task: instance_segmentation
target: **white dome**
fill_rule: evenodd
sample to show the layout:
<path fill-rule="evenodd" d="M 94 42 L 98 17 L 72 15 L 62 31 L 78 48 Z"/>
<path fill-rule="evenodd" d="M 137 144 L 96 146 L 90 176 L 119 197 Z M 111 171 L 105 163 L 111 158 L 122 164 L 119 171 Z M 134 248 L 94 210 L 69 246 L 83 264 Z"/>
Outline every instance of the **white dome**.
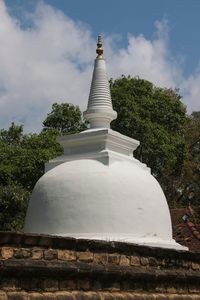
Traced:
<path fill-rule="evenodd" d="M 171 221 L 168 208 L 165 197 L 158 183 L 143 164 L 134 159 L 124 161 L 122 160 L 111 162 L 108 166 L 96 160 L 88 159 L 83 159 L 63 163 L 49 171 L 39 180 L 34 189 L 27 213 L 25 231 L 30 233 L 43 233 L 57 235 L 71 236 L 77 238 L 84 238 L 125 241 L 143 244 L 155 245 L 173 247 L 175 243 L 172 239 Z"/>

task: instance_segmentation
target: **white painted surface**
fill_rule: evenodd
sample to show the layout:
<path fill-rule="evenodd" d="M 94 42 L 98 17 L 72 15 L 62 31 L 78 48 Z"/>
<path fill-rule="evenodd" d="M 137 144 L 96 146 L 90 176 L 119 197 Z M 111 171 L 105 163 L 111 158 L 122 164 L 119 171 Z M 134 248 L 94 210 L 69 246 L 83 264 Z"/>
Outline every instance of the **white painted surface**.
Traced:
<path fill-rule="evenodd" d="M 117 118 L 117 113 L 113 110 L 110 92 L 109 84 L 106 71 L 106 66 L 105 62 L 103 58 L 98 58 L 98 56 L 95 60 L 93 76 L 91 85 L 89 98 L 87 110 L 84 113 L 84 118 L 90 122 L 90 128 L 110 128 L 110 122 Z"/>
<path fill-rule="evenodd" d="M 160 247 L 184 249 L 172 239 L 172 232 L 171 221 L 168 208 L 165 197 L 158 183 L 145 167 L 138 161 L 133 158 L 123 156 L 123 160 L 118 160 L 114 157 L 112 152 L 109 153 L 110 160 L 105 164 L 96 160 L 88 159 L 84 159 L 66 162 L 59 165 L 48 172 L 39 180 L 33 192 L 26 217 L 25 232 L 34 233 L 43 233 L 55 235 L 70 236 L 77 238 L 84 238 L 125 241 L 140 244 L 145 244 Z"/>
<path fill-rule="evenodd" d="M 109 159 L 108 155 L 106 154 L 108 150 L 114 152 L 113 155 L 118 156 L 121 154 L 132 157 L 133 159 L 133 151 L 139 146 L 139 141 L 132 139 L 110 129 L 105 128 L 103 129 L 93 129 L 87 130 L 78 134 L 63 136 L 57 138 L 57 141 L 63 146 L 64 150 L 64 155 L 53 159 L 45 165 L 45 171 L 48 171 L 54 167 L 62 163 L 67 161 L 86 158 L 86 159 L 90 158 L 98 160 L 104 162 L 106 156 Z"/>

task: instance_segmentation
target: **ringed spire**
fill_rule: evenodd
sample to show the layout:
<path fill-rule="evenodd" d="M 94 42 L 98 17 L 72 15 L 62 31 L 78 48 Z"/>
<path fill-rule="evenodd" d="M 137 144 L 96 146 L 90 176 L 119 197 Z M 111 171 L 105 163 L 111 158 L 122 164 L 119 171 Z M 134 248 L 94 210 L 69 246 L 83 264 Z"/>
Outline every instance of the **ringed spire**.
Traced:
<path fill-rule="evenodd" d="M 106 64 L 103 56 L 102 39 L 101 34 L 99 34 L 98 37 L 96 53 L 98 53 L 94 63 L 94 69 L 93 74 L 88 103 L 87 110 L 83 114 L 85 119 L 89 121 L 91 129 L 96 128 L 110 128 L 110 124 L 112 120 L 116 119 L 117 113 L 113 109 L 110 90 L 106 69 Z"/>

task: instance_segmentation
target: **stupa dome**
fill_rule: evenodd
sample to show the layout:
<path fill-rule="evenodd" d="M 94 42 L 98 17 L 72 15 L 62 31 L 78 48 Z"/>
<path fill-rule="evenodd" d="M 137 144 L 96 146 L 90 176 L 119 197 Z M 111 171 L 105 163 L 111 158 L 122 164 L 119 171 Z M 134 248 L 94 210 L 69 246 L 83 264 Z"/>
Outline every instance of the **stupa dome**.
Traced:
<path fill-rule="evenodd" d="M 135 160 L 122 160 L 114 161 L 106 165 L 100 161 L 89 159 L 83 159 L 63 163 L 46 173 L 38 182 L 34 190 L 29 208 L 30 214 L 28 223 L 26 229 L 29 232 L 41 232 L 51 234 L 69 236 L 80 238 L 129 241 L 129 242 L 154 244 L 154 240 L 161 246 L 169 242 L 172 236 L 170 218 L 166 201 L 163 193 L 158 183 L 145 167 L 141 167 L 139 163 Z"/>
<path fill-rule="evenodd" d="M 163 192 L 159 184 L 151 174 L 150 169 L 132 156 L 133 152 L 138 146 L 139 142 L 110 129 L 110 122 L 116 117 L 116 113 L 113 109 L 106 75 L 105 62 L 102 56 L 103 52 L 100 36 L 98 43 L 99 52 L 96 58 L 87 111 L 83 114 L 91 123 L 91 128 L 81 133 L 57 138 L 59 142 L 64 148 L 64 155 L 54 159 L 46 165 L 46 172 L 36 184 L 28 208 L 25 225 L 25 232 L 32 233 L 41 233 L 81 238 L 122 241 L 167 248 L 186 249 L 173 241 L 172 232 L 171 220 L 167 203 Z"/>

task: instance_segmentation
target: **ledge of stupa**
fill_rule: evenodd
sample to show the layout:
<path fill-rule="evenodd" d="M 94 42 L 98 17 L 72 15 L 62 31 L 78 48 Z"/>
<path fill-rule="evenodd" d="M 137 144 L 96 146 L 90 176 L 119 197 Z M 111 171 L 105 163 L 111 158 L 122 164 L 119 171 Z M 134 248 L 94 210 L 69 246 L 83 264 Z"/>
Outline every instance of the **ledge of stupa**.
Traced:
<path fill-rule="evenodd" d="M 133 151 L 138 147 L 140 143 L 136 140 L 121 134 L 108 128 L 102 128 L 100 129 L 89 129 L 77 134 L 67 135 L 58 137 L 57 140 L 61 145 L 64 149 L 64 155 L 55 158 L 49 161 L 45 166 L 45 170 L 46 172 L 58 165 L 65 162 L 73 160 L 82 159 L 96 159 L 104 164 L 108 164 L 115 160 L 127 160 L 131 161 L 135 163 L 139 163 L 148 169 L 145 164 L 142 164 L 137 160 L 133 158 Z"/>

